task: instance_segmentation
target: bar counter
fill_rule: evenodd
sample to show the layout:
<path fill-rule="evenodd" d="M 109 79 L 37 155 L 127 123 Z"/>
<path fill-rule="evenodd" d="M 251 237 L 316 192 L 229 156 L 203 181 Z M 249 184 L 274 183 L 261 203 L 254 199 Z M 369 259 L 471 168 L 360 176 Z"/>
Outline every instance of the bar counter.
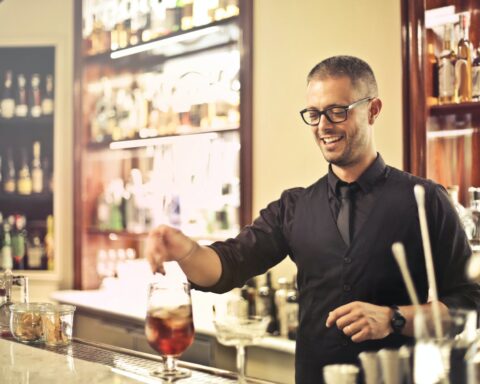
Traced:
<path fill-rule="evenodd" d="M 129 350 L 97 343 L 74 339 L 70 345 L 61 347 L 49 347 L 42 345 L 25 345 L 8 338 L 0 338 L 0 376 L 2 384 L 82 384 L 89 383 L 100 384 L 163 383 L 163 381 L 150 375 L 151 371 L 158 367 L 161 361 L 159 356 Z M 227 371 L 179 361 L 179 366 L 190 369 L 192 373 L 191 377 L 175 381 L 179 384 L 197 384 L 236 383 L 236 374 Z M 256 384 L 270 384 L 271 382 L 249 378 L 249 383 Z"/>

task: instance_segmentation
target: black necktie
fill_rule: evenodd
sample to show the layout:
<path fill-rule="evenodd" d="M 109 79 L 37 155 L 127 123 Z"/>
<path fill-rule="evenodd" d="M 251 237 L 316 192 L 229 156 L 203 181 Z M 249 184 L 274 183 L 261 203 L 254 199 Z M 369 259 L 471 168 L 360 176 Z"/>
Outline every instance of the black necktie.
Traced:
<path fill-rule="evenodd" d="M 353 200 L 354 194 L 357 188 L 356 184 L 343 184 L 339 186 L 340 200 L 340 207 L 339 212 L 337 218 L 337 225 L 340 233 L 345 243 L 349 246 L 351 238 L 351 226 L 353 207 Z"/>

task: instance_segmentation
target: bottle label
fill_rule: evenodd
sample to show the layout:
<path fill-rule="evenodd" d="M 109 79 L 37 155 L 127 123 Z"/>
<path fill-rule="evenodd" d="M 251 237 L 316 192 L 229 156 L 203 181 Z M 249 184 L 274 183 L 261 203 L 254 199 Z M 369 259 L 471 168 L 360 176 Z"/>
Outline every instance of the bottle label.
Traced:
<path fill-rule="evenodd" d="M 32 170 L 32 191 L 35 193 L 39 193 L 43 192 L 43 172 L 39 169 L 36 169 Z"/>
<path fill-rule="evenodd" d="M 1 259 L 1 267 L 4 269 L 12 269 L 13 267 L 12 248 L 9 246 L 3 246 L 1 250 L 1 255 L 0 253 Z"/>
<path fill-rule="evenodd" d="M 455 79 L 455 68 L 453 64 L 450 60 L 446 58 L 441 58 L 439 66 L 439 96 L 444 98 L 453 97 L 454 93 Z"/>
<path fill-rule="evenodd" d="M 15 112 L 15 103 L 14 99 L 3 99 L 1 102 L 0 108 L 1 110 L 1 114 L 3 118 L 11 118 L 14 116 Z"/>

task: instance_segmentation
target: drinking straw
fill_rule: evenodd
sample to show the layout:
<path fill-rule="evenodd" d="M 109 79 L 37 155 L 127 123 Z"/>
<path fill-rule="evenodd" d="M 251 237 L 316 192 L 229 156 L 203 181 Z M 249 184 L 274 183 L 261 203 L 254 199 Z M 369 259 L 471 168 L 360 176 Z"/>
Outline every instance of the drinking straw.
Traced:
<path fill-rule="evenodd" d="M 440 309 L 438 299 L 438 294 L 435 277 L 434 267 L 429 236 L 425 205 L 425 188 L 417 183 L 414 188 L 414 192 L 417 204 L 421 231 L 424 254 L 426 265 L 427 275 L 429 286 L 431 290 L 432 304 L 432 311 L 434 323 L 435 334 L 438 339 L 441 339 L 443 334 L 441 320 Z"/>

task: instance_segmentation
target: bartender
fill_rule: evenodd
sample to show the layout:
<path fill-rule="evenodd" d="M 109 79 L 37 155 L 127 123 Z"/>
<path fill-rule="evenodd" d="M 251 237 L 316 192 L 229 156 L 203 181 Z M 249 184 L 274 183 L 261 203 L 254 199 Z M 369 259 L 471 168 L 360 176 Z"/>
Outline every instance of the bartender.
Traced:
<path fill-rule="evenodd" d="M 444 188 L 430 180 L 422 179 L 385 164 L 375 145 L 374 126 L 383 108 L 372 68 L 361 59 L 350 56 L 335 56 L 323 60 L 312 69 L 307 77 L 306 108 L 300 112 L 302 121 L 311 129 L 313 137 L 329 166 L 328 173 L 307 187 L 298 187 L 285 190 L 278 199 L 267 205 L 252 224 L 247 226 L 234 238 L 203 247 L 175 228 L 163 226 L 154 229 L 149 236 L 147 255 L 154 271 L 163 272 L 163 261 L 177 261 L 196 289 L 222 293 L 241 286 L 251 277 L 265 272 L 288 256 L 294 261 L 298 269 L 299 307 L 299 323 L 296 347 L 296 384 L 315 384 L 321 382 L 323 366 L 336 363 L 358 363 L 358 354 L 363 351 L 398 347 L 410 341 L 413 334 L 413 309 L 400 273 L 391 251 L 393 242 L 402 242 L 405 246 L 408 265 L 421 302 L 429 308 L 427 278 L 417 210 L 413 189 L 417 183 L 425 188 L 426 209 L 435 268 L 440 309 L 444 311 L 452 307 L 478 308 L 480 301 L 479 285 L 468 281 L 465 275 L 465 268 L 471 252 L 465 233 Z"/>

